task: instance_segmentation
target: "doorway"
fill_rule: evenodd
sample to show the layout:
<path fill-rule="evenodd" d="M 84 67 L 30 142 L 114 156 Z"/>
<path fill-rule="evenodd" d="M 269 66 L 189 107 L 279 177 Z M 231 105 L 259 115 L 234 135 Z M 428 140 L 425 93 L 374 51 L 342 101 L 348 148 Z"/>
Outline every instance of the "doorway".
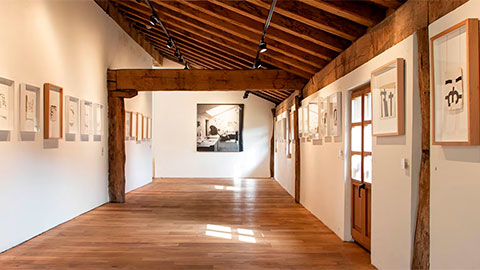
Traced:
<path fill-rule="evenodd" d="M 370 83 L 352 92 L 351 109 L 352 114 L 351 119 L 351 178 L 352 196 L 351 201 L 352 205 L 351 218 L 351 222 L 352 226 L 351 231 L 353 239 L 360 245 L 370 251 L 371 235 L 371 205 L 372 183 L 372 132 L 371 109 L 371 98 Z"/>

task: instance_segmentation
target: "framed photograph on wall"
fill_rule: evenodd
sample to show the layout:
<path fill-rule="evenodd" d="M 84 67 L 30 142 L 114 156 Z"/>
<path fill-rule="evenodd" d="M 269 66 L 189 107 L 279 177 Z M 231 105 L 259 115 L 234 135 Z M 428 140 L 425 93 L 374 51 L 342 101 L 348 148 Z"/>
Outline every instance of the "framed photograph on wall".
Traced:
<path fill-rule="evenodd" d="M 103 131 L 103 105 L 99 104 L 93 104 L 93 123 L 94 121 L 93 130 L 93 134 L 97 136 L 101 136 Z"/>
<path fill-rule="evenodd" d="M 198 152 L 243 152 L 243 128 L 244 104 L 197 104 L 196 138 L 196 148 Z"/>
<path fill-rule="evenodd" d="M 49 83 L 45 83 L 44 86 L 44 139 L 59 139 L 63 137 L 63 88 Z"/>
<path fill-rule="evenodd" d="M 127 139 L 131 137 L 132 131 L 132 112 L 126 111 L 125 114 L 125 138 Z"/>
<path fill-rule="evenodd" d="M 329 127 L 329 135 L 334 137 L 341 136 L 342 134 L 342 93 L 340 92 L 336 92 L 328 97 L 329 105 L 328 105 Z"/>
<path fill-rule="evenodd" d="M 40 88 L 32 85 L 26 84 L 20 84 L 20 132 L 38 132 L 40 127 L 39 125 L 40 119 L 40 94 L 41 96 Z"/>
<path fill-rule="evenodd" d="M 77 134 L 79 131 L 79 99 L 71 96 L 66 96 L 65 101 L 65 120 L 66 118 L 65 125 L 65 133 L 68 134 Z"/>
<path fill-rule="evenodd" d="M 398 58 L 382 66 L 371 73 L 372 110 L 372 120 L 373 136 L 392 136 L 403 135 L 405 132 L 405 63 L 404 59 Z"/>
<path fill-rule="evenodd" d="M 432 110 L 432 133 L 434 145 L 480 145 L 480 129 L 479 120 L 480 116 L 479 77 L 479 19 L 468 19 L 447 29 L 431 38 L 431 50 Z"/>
<path fill-rule="evenodd" d="M 13 80 L 6 79 L 0 77 L 0 131 L 12 131 L 13 129 L 14 118 L 13 114 L 14 96 L 15 85 Z"/>
<path fill-rule="evenodd" d="M 88 135 L 91 133 L 92 129 L 92 102 L 91 102 L 83 100 L 81 101 L 80 116 L 80 129 L 81 135 Z"/>

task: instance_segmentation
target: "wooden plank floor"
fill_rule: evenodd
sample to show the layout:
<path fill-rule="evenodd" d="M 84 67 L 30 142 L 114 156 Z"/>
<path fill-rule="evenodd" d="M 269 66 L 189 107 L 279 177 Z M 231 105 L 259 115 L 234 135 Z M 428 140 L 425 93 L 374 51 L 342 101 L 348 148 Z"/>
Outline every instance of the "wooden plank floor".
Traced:
<path fill-rule="evenodd" d="M 153 183 L 128 194 L 126 204 L 107 204 L 74 219 L 0 255 L 0 269 L 149 269 L 227 269 L 231 270 L 260 269 L 372 269 L 368 253 L 353 243 L 344 243 L 303 207 L 294 203 L 293 199 L 272 179 L 243 179 L 239 180 L 217 179 L 159 179 Z"/>

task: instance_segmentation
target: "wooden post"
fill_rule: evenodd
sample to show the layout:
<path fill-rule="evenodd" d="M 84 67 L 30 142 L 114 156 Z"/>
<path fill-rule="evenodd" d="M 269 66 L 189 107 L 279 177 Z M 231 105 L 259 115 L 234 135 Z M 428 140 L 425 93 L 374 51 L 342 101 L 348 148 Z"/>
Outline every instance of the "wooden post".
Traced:
<path fill-rule="evenodd" d="M 430 175 L 430 84 L 429 61 L 429 43 L 428 26 L 417 31 L 418 49 L 418 75 L 422 122 L 422 152 L 420 172 L 419 183 L 419 193 L 416 224 L 412 265 L 412 269 L 429 269 L 430 265 Z"/>
<path fill-rule="evenodd" d="M 274 172 L 274 162 L 275 144 L 275 131 L 276 113 L 276 109 L 274 108 L 272 109 L 273 121 L 273 126 L 271 139 L 270 144 L 270 177 L 274 178 L 275 177 Z"/>
<path fill-rule="evenodd" d="M 298 114 L 300 106 L 300 100 L 298 95 L 294 97 L 294 102 L 295 106 L 293 123 L 294 133 L 295 154 L 294 159 L 295 157 L 295 202 L 298 203 L 300 202 L 300 147 L 299 126 L 299 120 L 298 122 L 299 117 Z"/>

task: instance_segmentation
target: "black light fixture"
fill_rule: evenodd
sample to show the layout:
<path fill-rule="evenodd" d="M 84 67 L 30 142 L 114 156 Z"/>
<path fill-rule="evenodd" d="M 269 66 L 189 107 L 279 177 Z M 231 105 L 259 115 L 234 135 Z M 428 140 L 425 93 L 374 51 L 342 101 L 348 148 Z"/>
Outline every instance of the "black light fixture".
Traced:
<path fill-rule="evenodd" d="M 173 44 L 172 39 L 169 39 L 167 42 L 167 48 L 171 49 L 172 47 L 173 49 Z"/>
<path fill-rule="evenodd" d="M 180 54 L 179 55 L 179 51 L 177 48 L 174 54 L 175 58 L 179 58 Z"/>
<path fill-rule="evenodd" d="M 244 96 L 243 94 L 243 99 L 247 99 L 250 93 L 250 91 L 245 91 Z"/>
<path fill-rule="evenodd" d="M 184 69 L 189 69 L 188 65 L 185 61 L 185 65 Z"/>
<path fill-rule="evenodd" d="M 260 69 L 258 68 L 262 67 L 262 62 L 258 59 L 257 59 L 253 66 L 254 69 Z"/>
<path fill-rule="evenodd" d="M 262 39 L 259 44 L 259 52 L 262 53 L 266 52 L 267 50 L 267 43 L 263 40 L 265 39 Z"/>

